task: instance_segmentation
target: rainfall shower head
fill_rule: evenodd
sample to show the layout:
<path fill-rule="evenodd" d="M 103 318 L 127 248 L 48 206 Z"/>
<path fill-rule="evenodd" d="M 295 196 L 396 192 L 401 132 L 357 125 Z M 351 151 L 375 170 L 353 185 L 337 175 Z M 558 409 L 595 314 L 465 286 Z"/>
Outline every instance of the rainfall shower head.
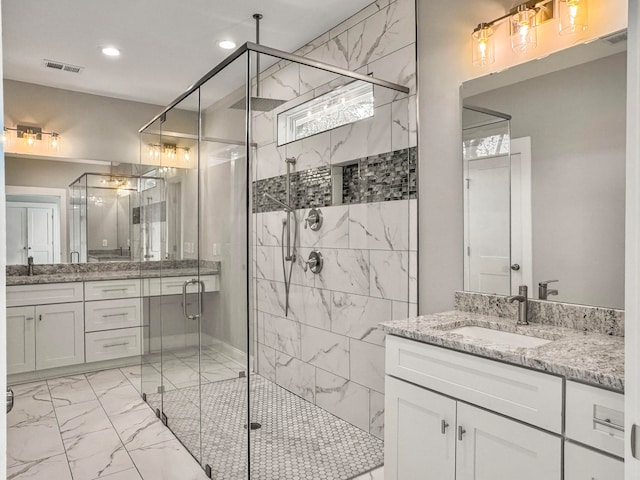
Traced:
<path fill-rule="evenodd" d="M 293 212 L 293 209 L 288 205 L 283 202 L 282 202 L 271 195 L 267 193 L 263 193 L 263 197 L 275 203 L 281 207 L 282 207 L 285 212 L 290 213 L 288 212 Z"/>
<path fill-rule="evenodd" d="M 274 99 L 262 97 L 260 95 L 260 53 L 257 54 L 256 69 L 256 96 L 251 98 L 251 104 L 250 106 L 253 111 L 264 112 L 268 112 L 278 107 L 286 102 L 286 100 Z M 256 44 L 260 46 L 260 21 L 264 16 L 261 14 L 254 14 L 253 17 L 256 22 Z M 229 107 L 232 109 L 245 109 L 246 105 L 246 97 L 244 97 Z"/>

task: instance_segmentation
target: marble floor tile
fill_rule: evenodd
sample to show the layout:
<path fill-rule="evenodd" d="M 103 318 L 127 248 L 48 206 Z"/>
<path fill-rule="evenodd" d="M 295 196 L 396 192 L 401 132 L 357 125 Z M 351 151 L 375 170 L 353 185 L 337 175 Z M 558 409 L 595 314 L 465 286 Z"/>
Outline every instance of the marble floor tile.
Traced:
<path fill-rule="evenodd" d="M 108 416 L 120 414 L 135 410 L 148 408 L 137 391 L 131 385 L 127 384 L 127 385 L 114 388 L 105 391 L 99 395 L 99 400 Z"/>
<path fill-rule="evenodd" d="M 110 428 L 65 440 L 65 448 L 74 480 L 92 480 L 105 477 L 111 474 L 135 468 L 119 437 L 112 427 Z"/>
<path fill-rule="evenodd" d="M 26 480 L 37 479 L 72 480 L 71 474 L 65 453 L 43 459 L 31 462 L 17 464 L 11 467 L 7 468 L 7 480 Z"/>
<path fill-rule="evenodd" d="M 100 430 L 111 428 L 111 423 L 98 399 L 92 401 L 69 405 L 56 408 L 56 414 L 61 434 L 64 440 Z"/>
<path fill-rule="evenodd" d="M 7 428 L 7 465 L 12 466 L 42 460 L 64 453 L 64 448 L 58 427 L 58 423 L 54 415 L 53 414 L 28 423 L 24 423 Z"/>
<path fill-rule="evenodd" d="M 99 395 L 105 391 L 123 386 L 130 386 L 130 383 L 122 372 L 118 369 L 107 370 L 85 374 L 88 380 L 95 392 Z"/>
<path fill-rule="evenodd" d="M 26 425 L 32 422 L 36 422 L 45 417 L 53 415 L 53 405 L 46 382 L 35 382 L 33 383 L 13 386 L 14 396 L 14 408 L 7 416 L 7 427 Z"/>
<path fill-rule="evenodd" d="M 138 470 L 144 479 L 169 479 L 192 480 L 208 480 L 208 478 L 198 464 L 184 448 L 176 439 L 130 451 L 130 454 Z"/>
<path fill-rule="evenodd" d="M 133 468 L 128 470 L 123 471 L 102 477 L 101 480 L 143 480 L 136 468 Z"/>
<path fill-rule="evenodd" d="M 134 387 L 140 392 L 141 391 L 142 373 L 142 365 L 134 365 L 132 366 L 124 367 L 120 369 L 120 370 Z"/>
<path fill-rule="evenodd" d="M 145 409 L 143 410 L 137 410 L 118 415 L 114 415 L 110 418 L 113 425 L 128 451 L 136 449 L 170 440 L 174 438 L 173 434 L 162 423 L 155 415 L 151 409 Z"/>
<path fill-rule="evenodd" d="M 54 407 L 76 404 L 96 399 L 97 398 L 93 389 L 84 375 L 77 375 L 49 380 L 47 381 Z"/>

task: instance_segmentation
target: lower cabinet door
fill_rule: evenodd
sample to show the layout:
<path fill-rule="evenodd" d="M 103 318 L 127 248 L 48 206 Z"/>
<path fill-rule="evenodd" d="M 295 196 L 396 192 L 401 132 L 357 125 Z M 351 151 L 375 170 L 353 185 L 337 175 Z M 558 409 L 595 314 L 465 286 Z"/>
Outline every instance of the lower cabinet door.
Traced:
<path fill-rule="evenodd" d="M 7 347 L 7 373 L 11 374 L 35 371 L 35 307 L 29 307 L 15 307 L 6 309 Z"/>
<path fill-rule="evenodd" d="M 569 442 L 565 442 L 565 480 L 624 480 L 624 464 L 622 460 L 619 460 L 606 455 Z"/>
<path fill-rule="evenodd" d="M 385 382 L 385 480 L 455 480 L 455 435 L 456 401 L 400 380 L 387 376 Z"/>
<path fill-rule="evenodd" d="M 39 370 L 76 364 L 84 363 L 84 327 L 83 302 L 73 303 L 36 306 L 36 369 Z"/>
<path fill-rule="evenodd" d="M 457 480 L 560 480 L 562 467 L 561 458 L 561 439 L 555 436 L 517 422 L 459 402 L 457 408 L 457 447 L 456 464 Z"/>

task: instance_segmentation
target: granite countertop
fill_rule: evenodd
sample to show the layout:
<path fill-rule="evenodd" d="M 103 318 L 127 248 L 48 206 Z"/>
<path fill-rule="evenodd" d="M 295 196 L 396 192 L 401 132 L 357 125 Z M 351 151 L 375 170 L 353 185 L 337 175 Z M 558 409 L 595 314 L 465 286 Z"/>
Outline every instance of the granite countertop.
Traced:
<path fill-rule="evenodd" d="M 198 268 L 171 268 L 169 269 L 126 269 L 115 271 L 98 271 L 48 274 L 37 274 L 32 276 L 22 275 L 7 275 L 6 280 L 6 286 L 41 284 L 76 282 L 140 278 L 154 278 L 165 277 L 194 276 L 198 274 Z M 199 275 L 215 275 L 219 274 L 219 268 L 200 268 Z"/>
<path fill-rule="evenodd" d="M 460 311 L 450 311 L 441 313 L 381 323 L 381 328 L 387 333 L 480 356 L 534 369 L 540 371 L 554 374 L 596 386 L 612 389 L 620 392 L 624 392 L 624 337 L 582 331 L 557 326 L 538 324 L 531 324 L 527 326 L 516 326 L 514 320 Z M 499 330 L 529 335 L 554 341 L 534 348 L 515 347 L 505 344 L 499 344 L 450 332 L 449 330 L 465 326 L 484 326 Z"/>

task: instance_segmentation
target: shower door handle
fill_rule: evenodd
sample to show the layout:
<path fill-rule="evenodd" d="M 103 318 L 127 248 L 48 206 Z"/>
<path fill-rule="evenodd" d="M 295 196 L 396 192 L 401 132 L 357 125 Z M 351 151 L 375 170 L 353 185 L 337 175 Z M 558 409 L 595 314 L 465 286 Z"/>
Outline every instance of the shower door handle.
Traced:
<path fill-rule="evenodd" d="M 189 315 L 188 311 L 187 298 L 187 287 L 190 285 L 198 285 L 198 296 L 200 301 L 200 282 L 196 279 L 192 279 L 184 282 L 182 290 L 183 304 L 183 313 L 185 318 L 189 320 L 194 320 L 199 317 L 200 313 L 193 315 Z M 199 304 L 199 311 L 203 310 Z"/>

